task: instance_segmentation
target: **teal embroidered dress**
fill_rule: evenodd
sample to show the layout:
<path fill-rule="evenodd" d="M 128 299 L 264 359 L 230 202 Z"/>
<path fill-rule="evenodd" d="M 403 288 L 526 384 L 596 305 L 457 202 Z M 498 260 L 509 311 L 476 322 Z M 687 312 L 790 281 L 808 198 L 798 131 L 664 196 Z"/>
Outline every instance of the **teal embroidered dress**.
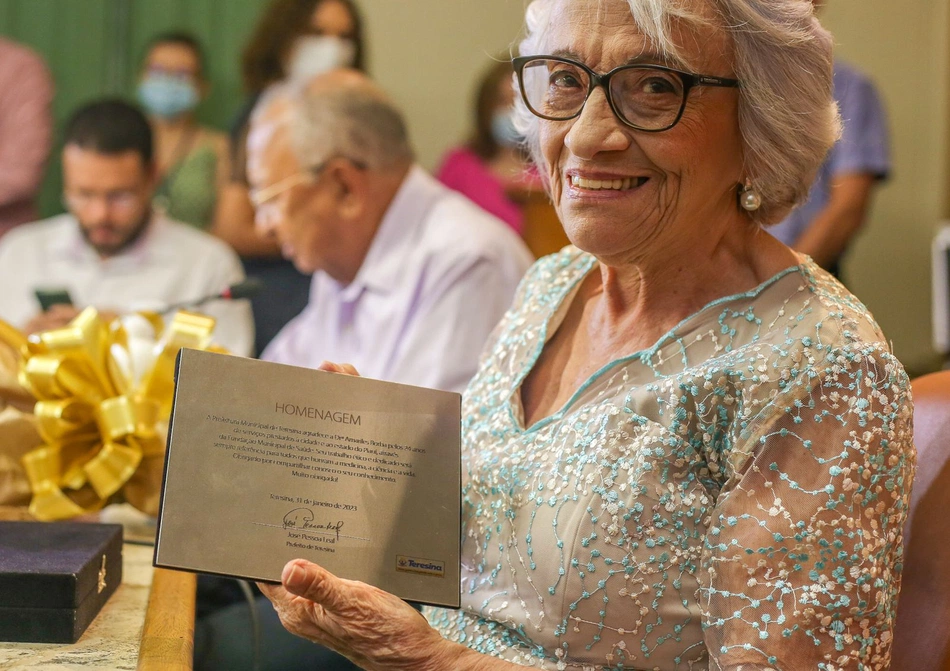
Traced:
<path fill-rule="evenodd" d="M 537 263 L 523 282 L 514 305 L 496 331 L 478 373 L 465 394 L 463 413 L 462 610 L 426 609 L 427 616 L 443 635 L 484 653 L 542 669 L 886 669 L 900 580 L 901 537 L 913 472 L 912 409 L 907 378 L 864 306 L 810 260 L 781 272 L 752 291 L 715 301 L 679 324 L 651 348 L 610 363 L 589 379 L 560 411 L 525 428 L 518 389 L 562 319 L 582 279 L 598 265 L 592 257 L 570 247 Z"/>

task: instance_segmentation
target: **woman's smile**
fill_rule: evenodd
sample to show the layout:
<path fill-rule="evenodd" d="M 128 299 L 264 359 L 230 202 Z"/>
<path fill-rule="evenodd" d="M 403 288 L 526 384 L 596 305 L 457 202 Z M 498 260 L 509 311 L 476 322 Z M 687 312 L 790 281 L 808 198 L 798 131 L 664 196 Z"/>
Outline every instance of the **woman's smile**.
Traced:
<path fill-rule="evenodd" d="M 627 173 L 581 170 L 571 170 L 564 173 L 565 191 L 567 198 L 574 200 L 595 199 L 601 200 L 611 198 L 625 198 L 640 190 L 651 178 L 646 175 L 634 175 Z"/>

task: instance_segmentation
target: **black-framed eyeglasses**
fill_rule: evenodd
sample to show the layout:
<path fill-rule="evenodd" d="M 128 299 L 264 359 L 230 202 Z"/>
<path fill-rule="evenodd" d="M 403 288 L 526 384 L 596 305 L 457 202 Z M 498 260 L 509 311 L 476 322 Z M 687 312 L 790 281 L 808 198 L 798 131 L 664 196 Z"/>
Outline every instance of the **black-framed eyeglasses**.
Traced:
<path fill-rule="evenodd" d="M 541 55 L 514 58 L 512 62 L 517 76 L 522 97 L 529 110 L 538 117 L 554 121 L 569 120 L 580 115 L 589 96 L 597 86 L 602 87 L 609 105 L 616 116 L 625 124 L 640 131 L 659 132 L 672 128 L 682 117 L 689 91 L 695 86 L 739 87 L 739 80 L 684 72 L 663 66 L 650 64 L 633 64 L 620 66 L 603 74 L 598 74 L 582 63 L 561 57 Z"/>

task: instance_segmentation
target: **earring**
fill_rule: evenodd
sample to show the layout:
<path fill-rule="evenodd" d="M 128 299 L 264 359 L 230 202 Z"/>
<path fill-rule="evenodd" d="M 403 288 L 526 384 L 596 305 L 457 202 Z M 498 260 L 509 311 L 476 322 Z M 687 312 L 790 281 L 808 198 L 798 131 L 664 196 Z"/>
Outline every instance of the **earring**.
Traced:
<path fill-rule="evenodd" d="M 751 181 L 747 180 L 745 185 L 740 185 L 739 196 L 739 203 L 742 208 L 748 212 L 753 212 L 759 209 L 762 203 L 760 194 L 752 188 Z"/>

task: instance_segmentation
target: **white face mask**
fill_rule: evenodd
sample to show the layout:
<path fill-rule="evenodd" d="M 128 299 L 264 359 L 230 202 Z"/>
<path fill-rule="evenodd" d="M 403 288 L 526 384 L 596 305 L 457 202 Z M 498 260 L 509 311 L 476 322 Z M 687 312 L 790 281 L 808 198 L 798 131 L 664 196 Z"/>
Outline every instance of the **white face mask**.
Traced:
<path fill-rule="evenodd" d="M 315 76 L 336 68 L 353 66 L 356 53 L 356 45 L 352 40 L 331 36 L 303 36 L 296 40 L 286 68 L 287 79 L 298 81 L 309 79 Z"/>

